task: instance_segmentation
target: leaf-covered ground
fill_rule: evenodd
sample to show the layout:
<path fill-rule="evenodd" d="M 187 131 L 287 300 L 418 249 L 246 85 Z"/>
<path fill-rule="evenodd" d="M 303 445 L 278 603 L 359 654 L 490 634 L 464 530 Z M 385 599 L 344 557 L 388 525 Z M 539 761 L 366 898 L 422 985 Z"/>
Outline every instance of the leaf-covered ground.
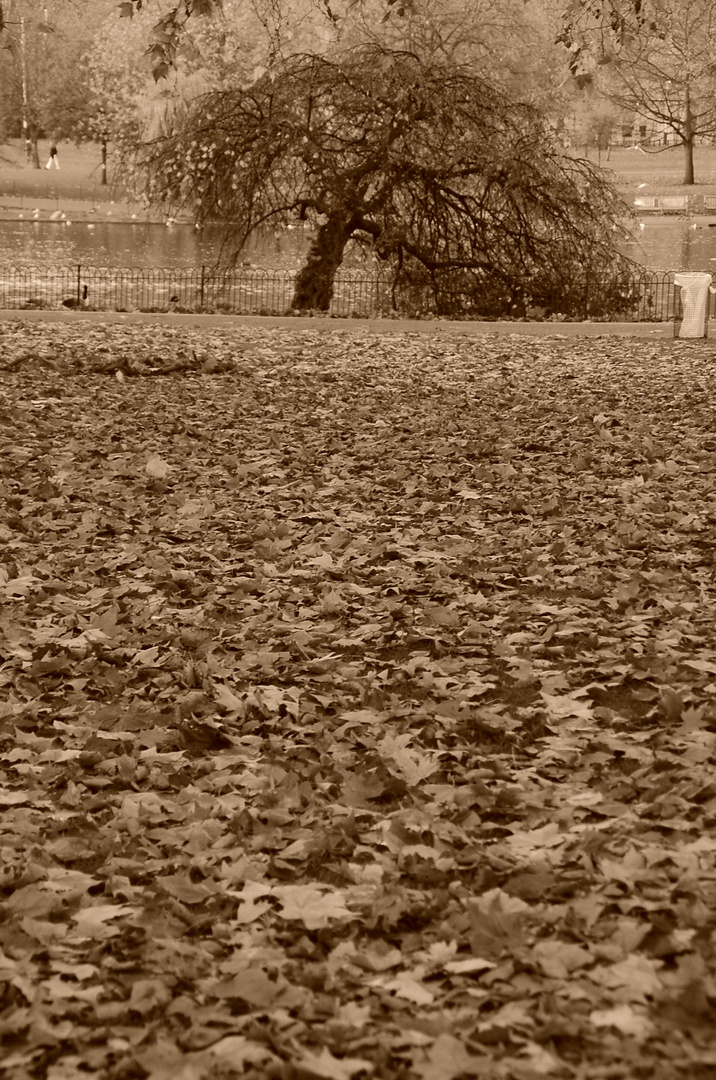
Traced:
<path fill-rule="evenodd" d="M 532 1080 L 699 1080 L 716 1074 L 716 661 L 714 348 L 700 343 L 385 335 L 322 328 L 209 330 L 4 324 L 0 329 L 0 876 L 1 1076 L 10 1080 L 190 1080 L 356 1078 Z"/>

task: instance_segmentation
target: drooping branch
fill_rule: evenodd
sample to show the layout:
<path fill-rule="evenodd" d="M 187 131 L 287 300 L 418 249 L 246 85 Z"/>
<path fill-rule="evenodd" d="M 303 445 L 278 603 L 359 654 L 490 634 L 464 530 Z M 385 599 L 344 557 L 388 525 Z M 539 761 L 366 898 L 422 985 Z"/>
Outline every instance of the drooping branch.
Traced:
<path fill-rule="evenodd" d="M 213 92 L 196 101 L 167 135 L 140 148 L 148 198 L 193 207 L 198 221 L 224 220 L 230 239 L 239 247 L 259 223 L 308 220 L 315 225 L 314 240 L 297 281 L 293 306 L 327 308 L 348 241 L 353 237 L 371 243 L 378 259 L 394 267 L 397 275 L 425 276 L 434 295 L 470 295 L 473 306 L 489 295 L 491 305 L 517 294 L 559 288 L 567 296 L 592 273 L 607 273 L 620 262 L 613 250 L 613 230 L 626 210 L 595 167 L 567 156 L 535 109 L 511 101 L 489 84 L 446 62 L 425 61 L 411 53 L 364 46 L 334 57 L 296 56 L 248 88 Z"/>

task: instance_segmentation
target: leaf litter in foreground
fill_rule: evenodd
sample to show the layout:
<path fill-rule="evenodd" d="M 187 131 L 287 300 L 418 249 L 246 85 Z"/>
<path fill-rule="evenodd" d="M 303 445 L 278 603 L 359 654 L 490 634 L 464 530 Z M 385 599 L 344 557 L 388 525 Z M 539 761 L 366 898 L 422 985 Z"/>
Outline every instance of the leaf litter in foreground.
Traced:
<path fill-rule="evenodd" d="M 2 1065 L 9 1080 L 254 1077 L 561 1078 L 706 1077 L 716 1068 L 713 1040 L 714 981 L 716 653 L 713 550 L 716 521 L 711 347 L 701 344 L 467 336 L 244 327 L 228 331 L 91 325 L 5 324 L 0 401 L 0 724 Z"/>

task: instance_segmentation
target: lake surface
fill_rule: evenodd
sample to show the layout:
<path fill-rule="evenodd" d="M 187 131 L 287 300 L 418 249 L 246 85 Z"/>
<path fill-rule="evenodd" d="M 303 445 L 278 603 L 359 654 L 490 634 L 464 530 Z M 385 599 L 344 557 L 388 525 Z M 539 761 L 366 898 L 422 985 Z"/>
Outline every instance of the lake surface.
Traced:
<path fill-rule="evenodd" d="M 223 236 L 221 227 L 213 226 L 198 232 L 189 224 L 124 223 L 104 221 L 71 223 L 26 220 L 0 221 L 0 262 L 7 264 L 54 266 L 79 264 L 101 266 L 144 267 L 173 267 L 214 266 L 221 257 Z M 297 269 L 310 239 L 302 229 L 269 230 L 247 246 L 240 256 L 245 262 L 274 269 Z"/>
<path fill-rule="evenodd" d="M 209 227 L 200 233 L 187 224 L 164 225 L 151 223 L 77 222 L 68 226 L 61 222 L 15 220 L 0 222 L 0 263 L 45 266 L 81 264 L 99 266 L 150 267 L 214 266 L 221 256 L 222 232 L 219 227 Z M 701 218 L 693 220 L 644 216 L 642 228 L 636 228 L 634 240 L 622 246 L 625 252 L 651 270 L 701 270 L 716 273 L 716 218 Z M 299 267 L 310 238 L 302 229 L 269 231 L 245 249 L 241 258 L 254 266 L 290 270 Z M 354 263 L 363 264 L 357 252 Z"/>
<path fill-rule="evenodd" d="M 624 245 L 622 250 L 649 269 L 666 271 L 681 270 L 708 271 L 716 274 L 716 217 L 700 217 L 692 220 L 645 216 L 641 219 L 642 228 L 637 226 L 633 241 Z"/>

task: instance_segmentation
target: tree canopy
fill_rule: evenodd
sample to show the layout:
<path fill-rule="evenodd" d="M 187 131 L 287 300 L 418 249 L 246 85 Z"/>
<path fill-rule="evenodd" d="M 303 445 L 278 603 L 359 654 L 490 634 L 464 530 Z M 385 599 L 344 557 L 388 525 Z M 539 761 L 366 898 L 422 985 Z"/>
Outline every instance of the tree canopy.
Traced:
<path fill-rule="evenodd" d="M 2 41 L 4 61 L 0 68 L 0 118 L 6 131 L 17 135 L 21 125 L 36 168 L 40 165 L 37 153 L 37 140 L 41 132 L 55 138 L 81 138 L 87 135 L 92 109 L 86 78 L 87 53 L 93 34 L 114 5 L 114 0 L 95 0 L 90 8 L 68 0 L 15 0 L 12 5 L 5 4 Z"/>
<path fill-rule="evenodd" d="M 520 87 L 521 97 L 547 74 L 551 63 L 545 61 L 556 32 L 554 25 L 555 13 L 549 0 L 304 0 L 294 0 L 289 5 L 280 0 L 249 0 L 241 5 L 244 16 L 250 8 L 258 13 L 266 29 L 282 39 L 281 46 L 301 38 L 297 26 L 306 23 L 305 6 L 348 44 L 369 40 L 394 48 L 410 48 L 423 54 L 440 52 L 455 61 L 467 62 L 484 76 L 488 66 L 490 79 Z M 236 22 L 237 12 L 231 0 L 180 0 L 159 6 L 155 0 L 118 0 L 118 12 L 123 19 L 153 11 L 156 15 L 148 47 L 156 80 L 167 76 L 191 47 L 191 40 L 204 18 L 226 13 L 226 22 Z M 321 47 L 310 46 L 310 52 L 321 52 Z"/>
<path fill-rule="evenodd" d="M 431 290 L 438 311 L 492 311 L 527 302 L 542 303 L 557 290 L 565 304 L 590 281 L 614 270 L 613 232 L 625 208 L 594 166 L 565 153 L 535 108 L 515 103 L 482 79 L 448 63 L 374 45 L 362 45 L 336 56 L 297 55 L 250 85 L 204 94 L 174 116 L 170 132 L 141 146 L 138 163 L 146 197 L 171 209 L 190 208 L 199 223 L 221 219 L 236 252 L 254 231 L 269 222 L 311 221 L 316 237 L 297 281 L 293 307 L 326 309 L 330 301 L 334 278 L 350 239 L 368 245 L 394 272 L 396 287 L 417 282 Z"/>
<path fill-rule="evenodd" d="M 693 148 L 698 138 L 716 135 L 716 3 L 712 0 L 599 0 L 595 4 L 572 3 L 567 10 L 560 41 L 569 49 L 571 70 L 579 85 L 586 86 L 595 83 L 601 93 L 623 108 L 652 121 L 665 132 L 674 134 L 685 150 L 684 183 L 694 184 Z"/>

